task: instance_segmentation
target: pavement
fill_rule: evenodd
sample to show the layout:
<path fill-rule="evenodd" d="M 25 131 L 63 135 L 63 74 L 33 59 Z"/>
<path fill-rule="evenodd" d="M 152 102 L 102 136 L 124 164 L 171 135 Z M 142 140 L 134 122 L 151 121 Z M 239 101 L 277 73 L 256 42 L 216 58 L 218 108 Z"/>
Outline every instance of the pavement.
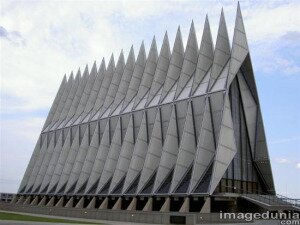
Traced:
<path fill-rule="evenodd" d="M 160 224 L 139 223 L 126 222 L 118 221 L 96 220 L 90 219 L 74 218 L 68 217 L 64 217 L 48 215 L 38 214 L 26 213 L 18 212 L 6 211 L 0 210 L 0 212 L 7 212 L 33 216 L 51 218 L 70 220 L 73 220 L 81 222 L 82 220 L 82 224 L 80 223 L 81 224 L 76 223 L 76 225 L 86 225 L 86 222 L 90 222 L 102 224 L 107 225 L 158 225 Z M 279 225 L 300 225 L 300 221 L 298 220 L 293 220 L 295 221 L 290 220 L 282 221 L 284 222 L 277 220 L 256 220 L 258 221 L 247 223 L 226 223 L 226 225 Z M 64 225 L 73 224 L 71 223 L 52 223 L 42 222 L 20 221 L 14 221 L 0 220 L 0 225 Z M 206 224 L 209 225 L 220 225 L 220 223 L 218 224 Z"/>

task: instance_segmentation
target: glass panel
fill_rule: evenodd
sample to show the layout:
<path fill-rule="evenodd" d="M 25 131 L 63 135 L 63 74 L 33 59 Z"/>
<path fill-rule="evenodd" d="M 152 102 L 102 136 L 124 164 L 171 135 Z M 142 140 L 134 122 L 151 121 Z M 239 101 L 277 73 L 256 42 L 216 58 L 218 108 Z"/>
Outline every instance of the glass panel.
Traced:
<path fill-rule="evenodd" d="M 143 109 L 144 108 L 147 101 L 148 96 L 149 92 L 148 91 L 140 102 L 135 109 L 136 110 Z"/>
<path fill-rule="evenodd" d="M 205 76 L 203 80 L 200 84 L 196 90 L 193 95 L 195 96 L 205 94 L 206 92 L 209 80 L 211 71 L 211 69 L 210 69 Z"/>
<path fill-rule="evenodd" d="M 101 117 L 102 118 L 107 118 L 109 115 L 111 110 L 111 106 L 110 109 L 109 107 Z"/>
<path fill-rule="evenodd" d="M 163 87 L 162 86 L 156 95 L 149 104 L 148 106 L 151 107 L 151 106 L 155 106 L 159 104 L 159 101 L 161 97 Z"/>
<path fill-rule="evenodd" d="M 121 102 L 115 110 L 111 115 L 114 116 L 115 115 L 119 115 L 121 111 L 122 107 L 124 101 L 121 101 Z"/>
<path fill-rule="evenodd" d="M 133 107 L 135 98 L 134 97 L 125 109 L 124 109 L 123 113 L 131 112 Z"/>
<path fill-rule="evenodd" d="M 177 99 L 177 100 L 184 99 L 188 98 L 190 94 L 193 82 L 193 80 L 194 76 L 192 76 L 185 87 L 184 88 Z"/>
<path fill-rule="evenodd" d="M 172 102 L 174 98 L 176 92 L 177 86 L 178 83 L 174 84 L 174 85 L 163 101 L 162 103 L 165 103 Z"/>
<path fill-rule="evenodd" d="M 72 125 L 73 115 L 66 125 L 67 127 Z"/>

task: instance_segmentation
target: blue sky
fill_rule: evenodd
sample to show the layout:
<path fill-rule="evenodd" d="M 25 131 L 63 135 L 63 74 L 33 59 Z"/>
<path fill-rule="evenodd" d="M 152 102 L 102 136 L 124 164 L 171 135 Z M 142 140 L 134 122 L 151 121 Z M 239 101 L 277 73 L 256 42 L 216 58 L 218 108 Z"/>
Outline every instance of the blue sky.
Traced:
<path fill-rule="evenodd" d="M 172 47 L 178 25 L 180 24 L 185 45 L 191 20 L 194 20 L 199 44 L 200 43 L 205 17 L 208 13 L 214 41 L 216 36 L 220 12 L 223 6 L 231 41 L 232 37 L 237 1 L 157 1 L 153 2 L 141 1 L 63 1 L 2 1 L 0 17 L 0 40 L 1 102 L 0 185 L 0 192 L 13 192 L 17 190 L 48 111 L 64 74 L 69 75 L 72 70 L 77 71 L 79 67 L 83 70 L 87 62 L 90 68 L 94 60 L 99 64 L 103 56 L 108 61 L 112 52 L 117 56 L 122 48 L 126 57 L 132 44 L 137 55 L 140 44 L 144 40 L 147 51 L 155 34 L 159 49 L 164 33 L 168 31 L 170 43 Z M 300 199 L 300 182 L 299 178 L 300 166 L 300 73 L 300 21 L 299 17 L 300 5 L 299 1 L 275 1 L 240 1 L 258 89 L 277 193 Z"/>

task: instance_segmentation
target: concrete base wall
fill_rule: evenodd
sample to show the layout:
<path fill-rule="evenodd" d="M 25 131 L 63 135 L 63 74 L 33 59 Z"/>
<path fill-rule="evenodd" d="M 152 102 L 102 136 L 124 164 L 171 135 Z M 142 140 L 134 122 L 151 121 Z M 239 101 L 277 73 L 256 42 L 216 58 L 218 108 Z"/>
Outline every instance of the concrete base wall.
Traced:
<path fill-rule="evenodd" d="M 164 224 L 170 224 L 170 216 L 181 216 L 185 217 L 186 224 L 190 225 L 194 225 L 196 221 L 197 217 L 194 213 L 171 213 L 149 212 L 138 211 L 116 210 L 109 210 L 91 209 L 83 208 L 85 209 L 75 208 L 57 207 L 29 205 L 28 204 L 25 208 L 24 205 L 10 204 L 0 203 L 0 210 L 12 211 L 16 211 L 29 213 L 59 216 L 77 218 L 95 219 L 102 220 L 118 221 L 131 222 L 145 223 Z"/>

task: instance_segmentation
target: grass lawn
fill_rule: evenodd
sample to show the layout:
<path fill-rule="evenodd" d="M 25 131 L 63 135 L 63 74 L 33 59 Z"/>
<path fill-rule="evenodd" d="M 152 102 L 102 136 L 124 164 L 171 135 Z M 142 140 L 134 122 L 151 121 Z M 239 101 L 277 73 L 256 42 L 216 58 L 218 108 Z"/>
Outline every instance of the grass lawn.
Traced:
<path fill-rule="evenodd" d="M 26 221 L 43 222 L 47 222 L 60 223 L 64 223 L 83 224 L 100 224 L 98 223 L 94 223 L 81 221 L 62 219 L 50 218 L 44 217 L 34 216 L 18 214 L 16 213 L 0 212 L 0 220 L 7 220 L 22 221 Z"/>

